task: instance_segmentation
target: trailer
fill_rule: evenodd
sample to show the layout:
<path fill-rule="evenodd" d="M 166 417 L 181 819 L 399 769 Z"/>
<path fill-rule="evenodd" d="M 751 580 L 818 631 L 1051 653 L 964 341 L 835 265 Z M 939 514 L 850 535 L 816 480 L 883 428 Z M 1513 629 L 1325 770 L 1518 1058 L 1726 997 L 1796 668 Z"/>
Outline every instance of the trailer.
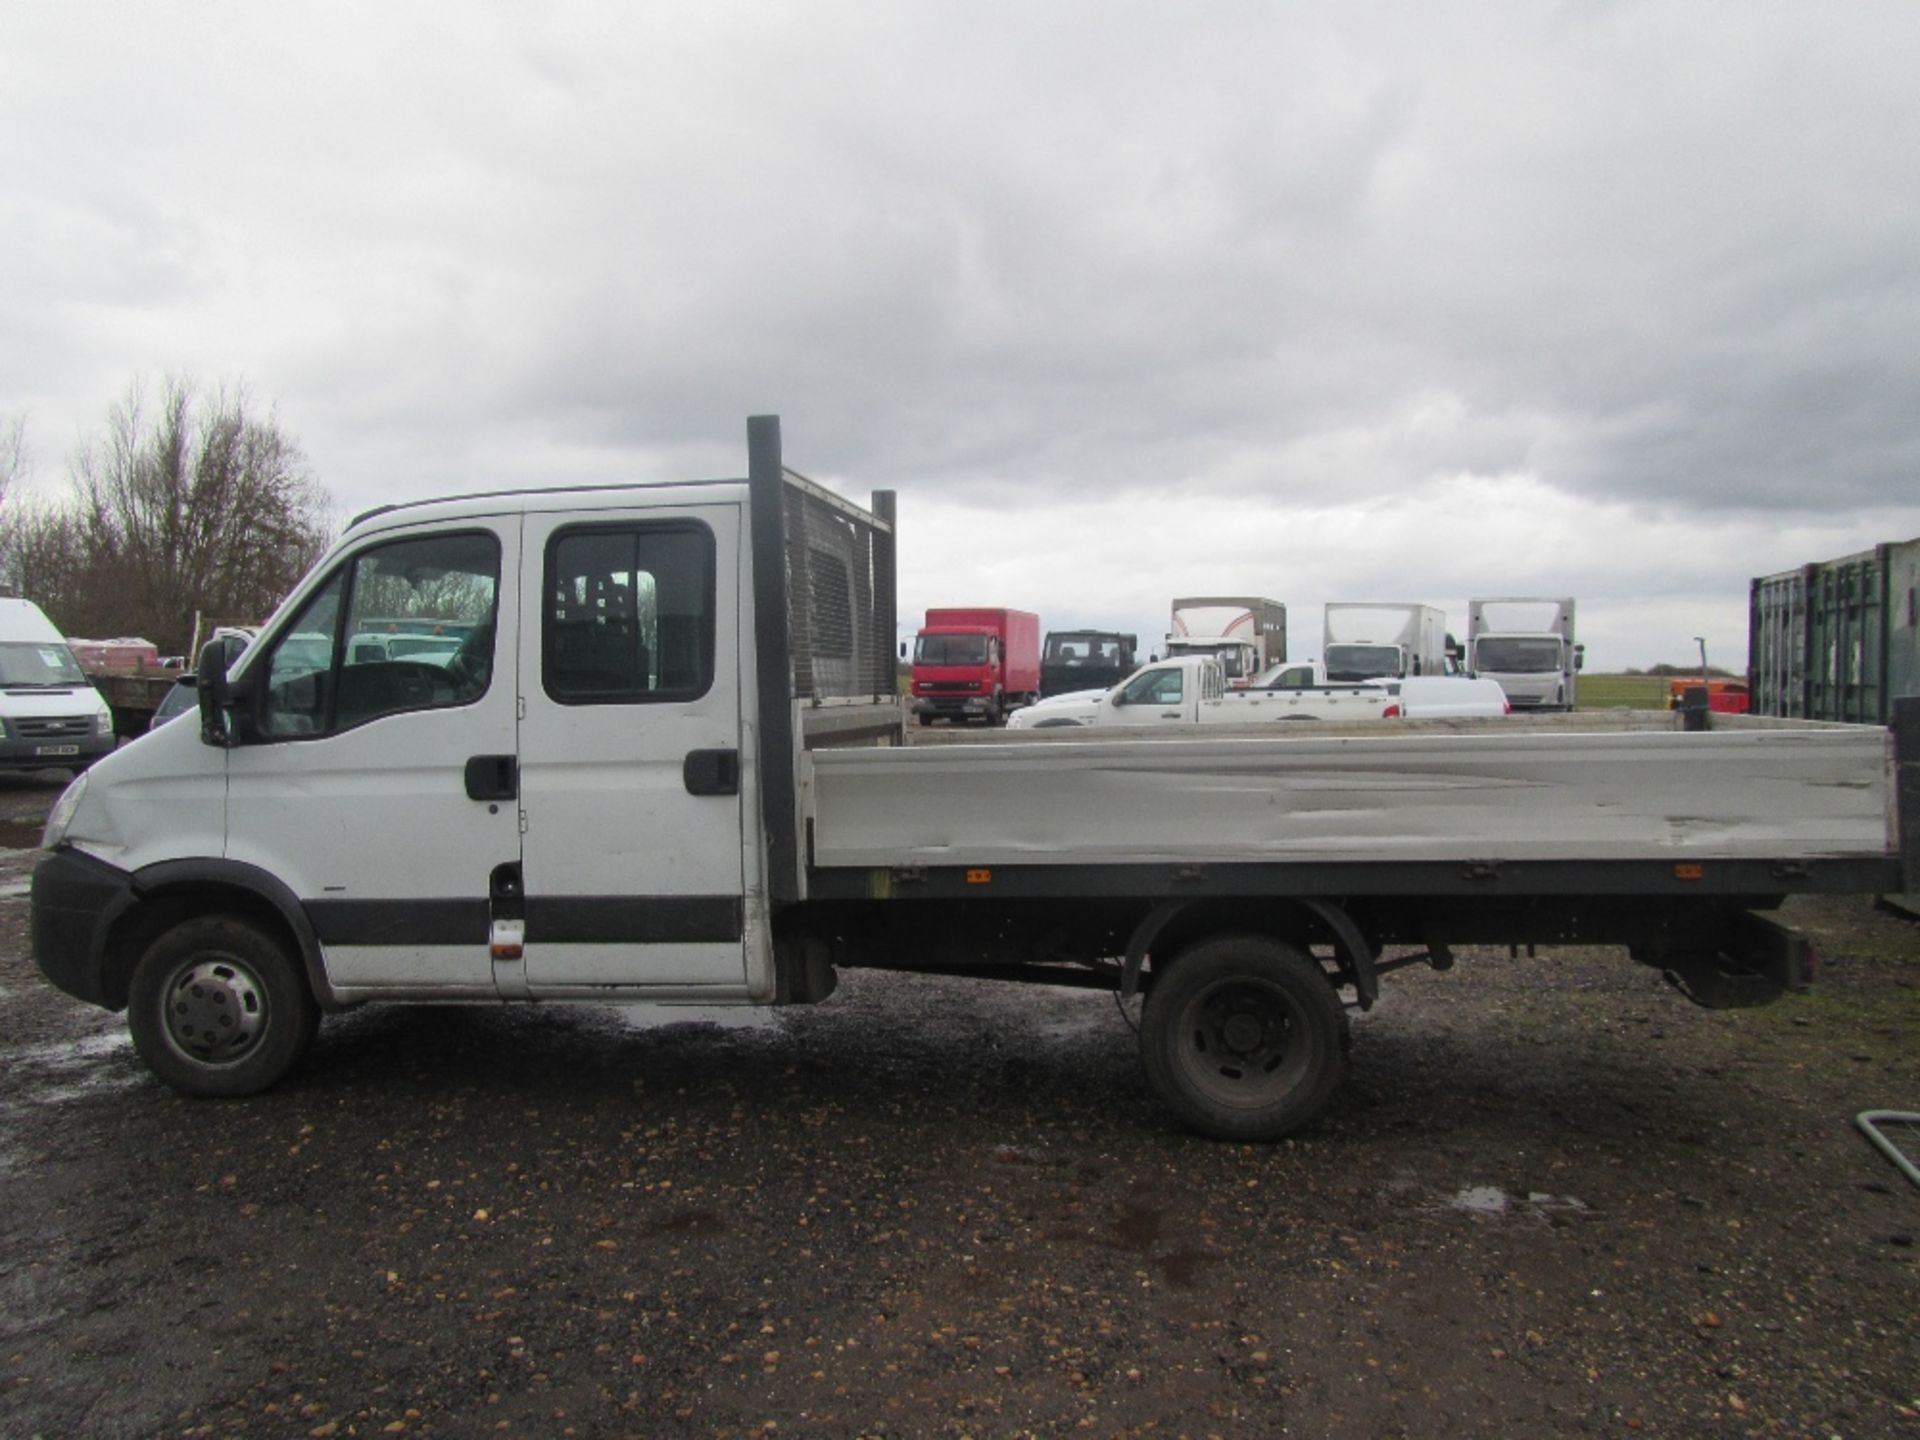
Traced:
<path fill-rule="evenodd" d="M 1238 689 L 1250 683 L 1253 677 L 1288 658 L 1287 613 L 1285 605 L 1269 599 L 1245 596 L 1177 597 L 1171 604 L 1170 630 L 1165 641 L 1166 658 L 1211 654 L 1220 661 L 1230 686 Z"/>
<path fill-rule="evenodd" d="M 826 503 L 783 465 L 778 420 L 750 420 L 745 479 L 486 495 L 384 508 L 350 525 L 232 670 L 212 652 L 200 669 L 201 725 L 169 724 L 106 758 L 55 804 L 32 890 L 34 955 L 46 979 L 72 996 L 126 1013 L 137 1052 L 157 1076 L 186 1095 L 248 1095 L 277 1083 L 302 1059 L 324 1014 L 368 1003 L 689 1001 L 707 1004 L 808 1004 L 829 997 L 839 968 L 868 967 L 1109 990 L 1142 1001 L 1139 1045 L 1151 1085 L 1172 1113 L 1204 1135 L 1267 1140 L 1310 1123 L 1346 1075 L 1349 1010 L 1377 1004 L 1386 976 L 1409 964 L 1448 969 L 1462 944 L 1616 944 L 1706 1006 L 1767 1004 L 1810 980 L 1806 945 L 1767 916 L 1787 895 L 1914 889 L 1920 706 L 1902 705 L 1895 729 L 1727 718 L 1696 734 L 1669 714 L 1306 727 L 1306 733 L 1091 739 L 1071 730 L 972 746 L 807 748 L 822 599 L 891 606 L 891 525 L 828 507 L 868 562 L 847 590 L 795 582 L 793 521 Z M 357 605 L 405 605 L 416 582 L 472 626 L 447 665 L 345 657 Z M 318 638 L 333 644 L 312 669 L 275 661 Z"/>

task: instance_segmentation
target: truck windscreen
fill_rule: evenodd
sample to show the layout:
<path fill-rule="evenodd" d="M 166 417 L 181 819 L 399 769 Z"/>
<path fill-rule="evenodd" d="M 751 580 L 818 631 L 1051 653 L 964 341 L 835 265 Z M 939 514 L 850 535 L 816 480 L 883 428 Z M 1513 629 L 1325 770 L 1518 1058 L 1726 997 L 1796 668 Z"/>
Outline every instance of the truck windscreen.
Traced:
<path fill-rule="evenodd" d="M 1397 646 L 1335 644 L 1326 647 L 1324 660 L 1328 681 L 1352 682 L 1388 676 L 1399 677 L 1401 669 L 1401 652 Z"/>
<path fill-rule="evenodd" d="M 1474 647 L 1474 666 L 1477 670 L 1499 673 L 1556 673 L 1562 669 L 1561 647 L 1558 639 L 1550 638 L 1492 636 L 1476 640 Z"/>
<path fill-rule="evenodd" d="M 48 687 L 62 685 L 84 686 L 88 683 L 73 655 L 63 643 L 11 642 L 0 644 L 0 685 Z"/>
<path fill-rule="evenodd" d="M 1111 666 L 1121 664 L 1118 640 L 1111 638 L 1092 635 L 1055 635 L 1048 636 L 1044 657 L 1046 664 L 1078 666 L 1094 665 Z"/>
<path fill-rule="evenodd" d="M 926 665 L 983 665 L 987 658 L 987 637 L 980 635 L 954 635 L 932 634 L 918 637 L 915 654 L 915 663 Z"/>

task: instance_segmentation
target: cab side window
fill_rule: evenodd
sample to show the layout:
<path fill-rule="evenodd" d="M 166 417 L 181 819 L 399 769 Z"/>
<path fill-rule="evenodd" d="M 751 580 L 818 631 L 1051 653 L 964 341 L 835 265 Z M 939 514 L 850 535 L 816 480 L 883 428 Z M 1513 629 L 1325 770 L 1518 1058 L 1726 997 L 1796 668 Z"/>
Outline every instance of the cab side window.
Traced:
<path fill-rule="evenodd" d="M 391 714 L 468 704 L 489 690 L 494 658 L 500 559 L 500 545 L 492 534 L 469 532 L 396 542 L 363 550 L 316 591 L 286 630 L 273 642 L 258 717 L 259 731 L 268 738 L 322 735 L 348 729 Z"/>
<path fill-rule="evenodd" d="M 1183 671 L 1173 668 L 1146 672 L 1130 682 L 1123 693 L 1127 704 L 1167 704 L 1180 702 L 1183 697 Z"/>
<path fill-rule="evenodd" d="M 548 545 L 545 567 L 542 680 L 548 696 L 563 704 L 638 703 L 696 699 L 710 688 L 715 667 L 714 542 L 709 529 L 694 522 L 585 527 L 560 531 Z"/>

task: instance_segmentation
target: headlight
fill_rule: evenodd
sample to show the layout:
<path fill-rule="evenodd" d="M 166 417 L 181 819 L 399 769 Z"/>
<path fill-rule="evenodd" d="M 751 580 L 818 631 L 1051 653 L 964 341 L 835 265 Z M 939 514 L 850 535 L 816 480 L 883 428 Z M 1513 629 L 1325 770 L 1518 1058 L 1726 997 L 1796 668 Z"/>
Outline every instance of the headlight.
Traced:
<path fill-rule="evenodd" d="M 96 714 L 94 728 L 97 735 L 112 735 L 114 728 L 111 710 L 103 706 Z"/>
<path fill-rule="evenodd" d="M 63 842 L 87 787 L 89 776 L 83 771 L 66 788 L 50 811 L 41 843 L 43 849 L 53 849 Z"/>

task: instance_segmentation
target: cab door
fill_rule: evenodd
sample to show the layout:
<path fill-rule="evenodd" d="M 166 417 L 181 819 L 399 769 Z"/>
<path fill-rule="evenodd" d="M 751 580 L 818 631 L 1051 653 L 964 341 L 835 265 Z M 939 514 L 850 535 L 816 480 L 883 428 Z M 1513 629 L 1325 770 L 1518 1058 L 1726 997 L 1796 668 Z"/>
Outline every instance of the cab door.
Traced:
<path fill-rule="evenodd" d="M 517 743 L 515 653 L 512 645 L 520 555 L 518 515 L 399 530 L 367 540 L 313 583 L 285 622 L 258 643 L 235 682 L 246 698 L 228 768 L 228 858 L 263 870 L 291 887 L 317 930 L 331 984 L 340 993 L 476 999 L 496 994 L 489 952 L 492 891 L 511 888 L 521 840 L 512 789 Z M 389 638 L 405 633 L 459 641 L 424 658 L 394 658 Z"/>
<path fill-rule="evenodd" d="M 524 982 L 532 996 L 691 993 L 719 998 L 746 993 L 745 794 L 742 761 L 740 553 L 744 532 L 740 503 L 688 503 L 619 510 L 527 515 L 522 587 L 520 776 L 525 890 Z"/>

